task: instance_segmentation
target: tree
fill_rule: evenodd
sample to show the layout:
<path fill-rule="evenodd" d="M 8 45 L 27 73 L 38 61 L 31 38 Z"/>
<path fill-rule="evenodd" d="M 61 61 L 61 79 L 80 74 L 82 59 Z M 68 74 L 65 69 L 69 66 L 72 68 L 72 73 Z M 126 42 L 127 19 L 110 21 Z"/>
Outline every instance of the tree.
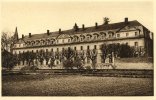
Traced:
<path fill-rule="evenodd" d="M 2 67 L 4 67 L 8 69 L 12 69 L 14 65 L 15 66 L 18 62 L 17 63 L 18 60 L 15 56 L 14 57 L 12 53 L 9 52 L 12 50 L 10 50 L 14 43 L 13 38 L 11 36 L 12 32 L 4 32 L 3 30 L 1 37 L 1 43 L 2 57 Z"/>
<path fill-rule="evenodd" d="M 52 70 L 53 65 L 54 67 L 54 62 L 56 58 L 56 55 L 55 57 L 54 52 L 51 52 L 50 57 L 50 66 L 49 66 Z"/>
<path fill-rule="evenodd" d="M 11 35 L 13 33 L 9 32 L 2 32 L 1 41 L 1 49 L 4 50 L 4 49 L 8 51 L 10 51 L 12 45 L 14 44 L 13 39 Z"/>
<path fill-rule="evenodd" d="M 102 53 L 101 58 L 103 59 L 103 63 L 105 63 L 106 58 L 109 52 L 108 49 L 108 45 L 104 43 L 104 45 L 103 43 L 100 47 Z"/>
<path fill-rule="evenodd" d="M 111 52 L 114 52 L 114 56 L 117 57 L 125 58 L 126 57 L 132 57 L 133 55 L 134 49 L 128 45 L 126 44 L 120 44 L 122 45 L 118 44 L 113 43 L 115 44 L 104 44 L 106 43 L 102 44 L 100 48 L 102 53 L 101 58 L 103 59 L 103 63 L 105 63 L 105 61 L 108 55 L 111 54 L 113 53 Z"/>
<path fill-rule="evenodd" d="M 10 70 L 18 63 L 17 59 L 14 55 L 9 52 L 5 50 L 2 50 L 2 67 L 5 68 L 9 69 Z"/>
<path fill-rule="evenodd" d="M 62 56 L 66 58 L 67 59 L 72 59 L 74 56 L 75 55 L 75 51 L 73 49 L 69 48 L 62 51 Z"/>
<path fill-rule="evenodd" d="M 38 57 L 39 61 L 41 64 L 42 66 L 44 59 L 44 51 L 42 50 L 39 51 L 39 56 Z"/>
<path fill-rule="evenodd" d="M 36 58 L 36 54 L 32 52 L 25 52 L 23 53 L 22 53 L 18 55 L 17 56 L 18 60 L 19 58 L 18 62 L 23 61 L 23 64 L 25 60 L 30 67 L 31 64 L 34 65 L 34 59 Z"/>
<path fill-rule="evenodd" d="M 97 51 L 95 49 L 91 50 L 88 49 L 87 52 L 87 57 L 91 59 L 92 63 L 92 66 L 94 70 L 97 62 L 97 60 L 96 62 L 97 58 Z"/>
<path fill-rule="evenodd" d="M 82 63 L 85 64 L 85 60 L 87 56 L 86 55 L 84 51 L 80 52 L 79 55 L 80 59 L 84 62 Z"/>
<path fill-rule="evenodd" d="M 108 17 L 104 17 L 104 25 L 107 25 L 110 21 Z"/>
<path fill-rule="evenodd" d="M 134 52 L 133 48 L 126 44 L 121 44 L 120 47 L 120 56 L 121 58 L 132 57 L 133 55 L 133 50 Z"/>
<path fill-rule="evenodd" d="M 62 58 L 64 58 L 63 65 L 64 68 L 68 69 L 72 69 L 74 66 L 74 62 L 72 58 L 75 56 L 75 51 L 73 49 L 69 48 L 62 51 Z"/>
<path fill-rule="evenodd" d="M 78 56 L 77 55 L 73 62 L 73 66 L 77 68 L 78 69 L 83 69 L 83 62 L 82 62 L 80 57 Z"/>

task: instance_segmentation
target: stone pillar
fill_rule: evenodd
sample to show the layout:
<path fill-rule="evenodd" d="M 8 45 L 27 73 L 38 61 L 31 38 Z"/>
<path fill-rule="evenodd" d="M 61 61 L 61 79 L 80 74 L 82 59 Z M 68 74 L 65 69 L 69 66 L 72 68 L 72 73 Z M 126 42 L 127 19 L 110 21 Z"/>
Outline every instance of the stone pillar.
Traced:
<path fill-rule="evenodd" d="M 114 52 L 112 52 L 112 64 L 114 67 L 114 59 L 115 61 L 114 56 Z"/>

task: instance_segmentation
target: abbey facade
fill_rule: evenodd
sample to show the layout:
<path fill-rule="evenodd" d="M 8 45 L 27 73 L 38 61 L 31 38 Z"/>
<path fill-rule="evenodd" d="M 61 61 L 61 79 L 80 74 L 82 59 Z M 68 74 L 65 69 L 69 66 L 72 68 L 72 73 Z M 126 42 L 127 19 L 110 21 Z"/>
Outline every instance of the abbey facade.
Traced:
<path fill-rule="evenodd" d="M 84 23 L 81 28 L 75 23 L 75 25 L 71 28 L 73 29 L 65 30 L 58 29 L 60 30 L 55 32 L 51 32 L 48 29 L 46 33 L 38 34 L 34 34 L 28 33 L 30 34 L 26 36 L 22 35 L 22 38 L 18 38 L 18 33 L 16 28 L 15 36 L 17 40 L 13 47 L 13 54 L 17 55 L 20 54 L 27 52 L 39 53 L 41 50 L 45 52 L 52 52 L 56 53 L 57 52 L 61 53 L 62 50 L 69 48 L 71 48 L 79 53 L 86 53 L 87 50 L 96 50 L 97 56 L 96 61 L 97 59 L 97 64 L 103 63 L 102 62 L 100 46 L 105 43 L 106 44 L 114 44 L 112 43 L 121 44 L 126 44 L 135 49 L 134 55 L 139 56 L 153 56 L 151 55 L 152 49 L 152 36 L 150 31 L 136 20 L 132 21 L 128 21 L 128 18 L 125 18 L 125 20 L 121 22 L 117 23 L 107 24 L 98 25 L 98 23 L 95 23 L 95 26 L 89 27 L 85 27 Z M 40 68 L 44 68 L 49 65 L 50 59 L 46 64 L 46 59 L 43 59 L 43 63 L 41 63 L 36 59 L 34 59 L 38 66 L 42 67 Z M 61 64 L 63 64 L 61 60 L 56 58 L 53 65 L 58 66 L 55 68 L 62 68 Z M 27 65 L 26 61 L 22 62 L 22 60 L 17 66 L 21 67 Z M 86 57 L 84 60 L 86 65 L 87 64 L 91 64 L 91 60 L 90 59 Z"/>

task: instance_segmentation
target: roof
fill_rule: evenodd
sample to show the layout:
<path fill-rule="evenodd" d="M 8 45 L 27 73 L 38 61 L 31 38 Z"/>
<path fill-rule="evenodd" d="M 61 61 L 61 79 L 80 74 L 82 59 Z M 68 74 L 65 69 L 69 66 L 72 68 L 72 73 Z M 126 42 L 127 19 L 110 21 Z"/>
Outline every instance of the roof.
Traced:
<path fill-rule="evenodd" d="M 79 28 L 79 30 L 75 31 L 74 29 L 64 30 L 60 32 L 62 33 L 59 33 L 59 31 L 54 32 L 50 32 L 49 36 L 47 33 L 35 34 L 31 35 L 30 39 L 28 34 L 26 37 L 25 35 L 24 40 L 31 40 L 40 39 L 47 38 L 56 37 L 60 35 L 61 34 L 68 34 L 70 35 L 84 33 L 95 32 L 100 31 L 111 30 L 120 29 L 128 25 L 129 26 L 142 26 L 138 21 L 134 20 L 135 21 L 129 21 L 128 24 L 125 24 L 125 22 L 114 23 L 105 25 L 104 24 L 100 25 L 99 24 L 97 29 L 95 26 L 89 27 L 85 27 L 85 29 Z M 19 41 L 20 42 L 22 42 L 20 38 Z"/>

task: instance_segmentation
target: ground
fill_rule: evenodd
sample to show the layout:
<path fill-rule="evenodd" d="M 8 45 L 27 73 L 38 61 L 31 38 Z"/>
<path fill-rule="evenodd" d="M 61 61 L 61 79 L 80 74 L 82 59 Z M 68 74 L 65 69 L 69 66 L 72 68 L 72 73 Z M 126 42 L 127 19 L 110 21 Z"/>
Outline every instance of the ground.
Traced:
<path fill-rule="evenodd" d="M 71 75 L 49 75 L 41 74 L 39 75 L 23 75 L 3 76 L 2 79 L 2 95 L 5 96 L 141 96 L 141 95 L 145 96 L 149 95 L 153 95 L 153 79 L 151 78 L 135 78 L 115 77 L 103 77 L 91 76 Z"/>

